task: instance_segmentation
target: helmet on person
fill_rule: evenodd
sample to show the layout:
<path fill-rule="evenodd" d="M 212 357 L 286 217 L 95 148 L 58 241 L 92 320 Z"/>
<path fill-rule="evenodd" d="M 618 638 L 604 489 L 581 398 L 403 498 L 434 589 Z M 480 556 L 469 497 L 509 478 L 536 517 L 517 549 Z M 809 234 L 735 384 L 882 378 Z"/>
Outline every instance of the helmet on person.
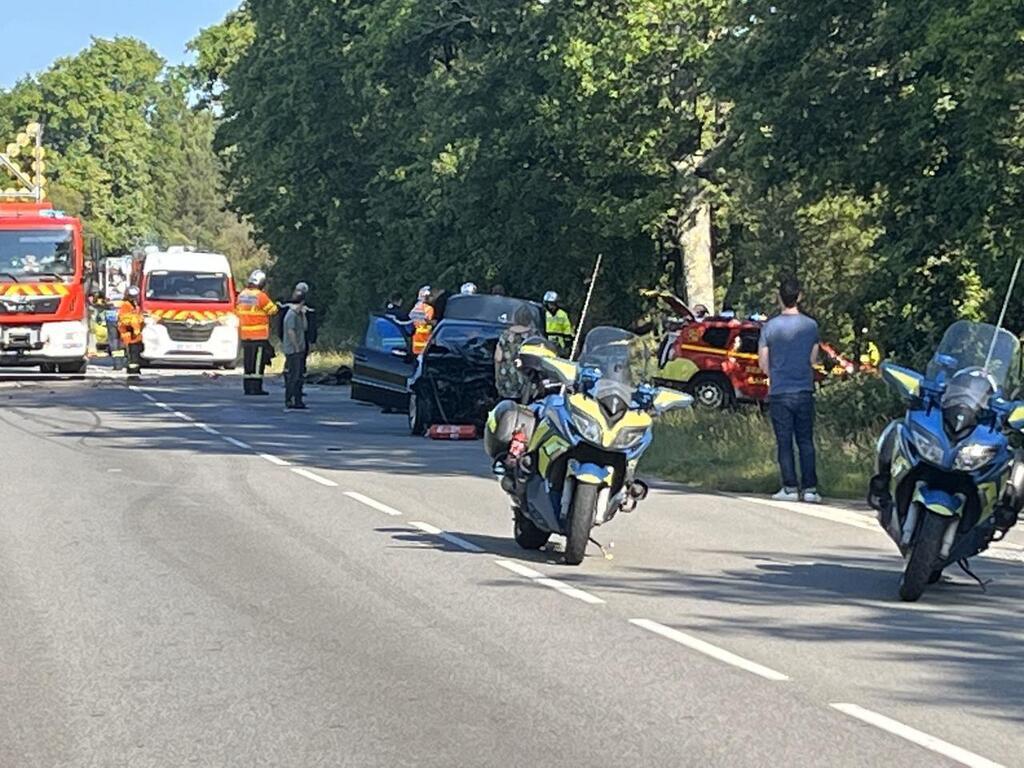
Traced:
<path fill-rule="evenodd" d="M 473 295 L 477 294 L 478 290 L 477 285 L 472 282 L 466 282 L 461 286 L 460 293 L 463 295 Z"/>
<path fill-rule="evenodd" d="M 138 301 L 140 294 L 139 288 L 135 285 L 128 287 L 125 294 L 128 299 L 134 302 Z"/>
<path fill-rule="evenodd" d="M 251 273 L 248 279 L 248 286 L 252 287 L 261 288 L 266 284 L 266 274 L 261 270 L 256 269 Z"/>
<path fill-rule="evenodd" d="M 543 297 L 543 303 L 548 304 L 556 304 L 559 299 L 557 292 L 553 291 L 547 291 Z"/>
<path fill-rule="evenodd" d="M 428 301 L 432 294 L 432 290 L 429 285 L 425 285 L 419 289 L 418 294 L 418 301 Z"/>
<path fill-rule="evenodd" d="M 300 282 L 296 284 L 293 293 L 296 295 L 306 296 L 309 292 L 310 289 L 308 283 L 304 282 Z"/>

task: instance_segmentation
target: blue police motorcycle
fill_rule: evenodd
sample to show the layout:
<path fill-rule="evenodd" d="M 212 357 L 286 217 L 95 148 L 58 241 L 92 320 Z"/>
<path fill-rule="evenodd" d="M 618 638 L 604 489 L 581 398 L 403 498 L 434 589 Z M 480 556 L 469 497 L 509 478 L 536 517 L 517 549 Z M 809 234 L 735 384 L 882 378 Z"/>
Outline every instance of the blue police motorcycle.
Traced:
<path fill-rule="evenodd" d="M 940 580 L 944 568 L 956 562 L 971 575 L 967 560 L 1002 538 L 1016 524 L 1024 499 L 1024 463 L 1021 452 L 1011 447 L 1010 435 L 1024 429 L 1024 402 L 1007 400 L 1007 393 L 1020 377 L 1020 343 L 1011 333 L 992 325 L 963 321 L 950 325 L 924 375 L 887 362 L 881 368 L 883 379 L 907 402 L 906 416 L 890 424 L 879 438 L 876 475 L 871 479 L 868 500 L 878 513 L 878 520 L 907 560 L 898 591 L 902 600 L 917 601 L 928 586 Z"/>

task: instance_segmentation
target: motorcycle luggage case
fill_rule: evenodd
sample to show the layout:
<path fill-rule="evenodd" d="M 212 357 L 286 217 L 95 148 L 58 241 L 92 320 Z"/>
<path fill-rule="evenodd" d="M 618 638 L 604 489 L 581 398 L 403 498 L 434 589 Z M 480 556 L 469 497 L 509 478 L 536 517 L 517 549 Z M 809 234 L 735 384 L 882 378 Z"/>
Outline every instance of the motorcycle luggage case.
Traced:
<path fill-rule="evenodd" d="M 533 412 L 528 406 L 522 405 L 511 400 L 505 400 L 498 404 L 490 414 L 484 430 L 484 447 L 491 460 L 496 459 L 507 453 L 514 434 L 518 431 L 524 432 L 527 443 L 531 438 L 536 425 L 536 418 Z"/>

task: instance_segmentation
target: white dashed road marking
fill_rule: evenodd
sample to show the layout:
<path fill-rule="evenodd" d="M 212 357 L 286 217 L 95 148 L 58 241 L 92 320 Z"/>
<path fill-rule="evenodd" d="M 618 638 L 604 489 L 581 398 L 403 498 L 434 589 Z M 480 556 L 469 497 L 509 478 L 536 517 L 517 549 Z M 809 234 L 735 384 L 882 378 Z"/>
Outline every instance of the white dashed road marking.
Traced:
<path fill-rule="evenodd" d="M 369 497 L 354 491 L 344 492 L 347 497 L 376 510 L 392 516 L 403 516 L 400 511 Z"/>
<path fill-rule="evenodd" d="M 226 442 L 240 449 L 249 451 L 253 450 L 251 446 L 246 443 L 229 436 L 222 436 L 222 439 Z"/>
<path fill-rule="evenodd" d="M 500 559 L 494 561 L 498 566 L 516 574 L 527 578 L 537 584 L 553 589 L 566 596 L 590 604 L 604 604 L 604 600 L 596 596 L 565 583 L 557 579 L 547 577 L 542 573 L 513 561 Z"/>
<path fill-rule="evenodd" d="M 647 630 L 730 665 L 772 681 L 785 681 L 789 680 L 788 676 L 739 656 L 693 636 L 647 619 L 631 619 L 629 623 Z"/>
<path fill-rule="evenodd" d="M 442 530 L 432 525 L 421 522 L 411 522 L 410 525 L 428 534 L 439 538 L 449 543 L 466 551 L 476 553 L 483 553 L 485 550 L 477 545 L 460 537 Z"/>
<path fill-rule="evenodd" d="M 290 462 L 270 454 L 264 453 L 258 453 L 257 455 L 261 458 L 276 466 L 285 467 L 290 466 Z"/>
<path fill-rule="evenodd" d="M 337 487 L 337 483 L 336 483 L 313 472 L 300 467 L 294 467 L 290 470 L 296 474 L 326 487 Z"/>
<path fill-rule="evenodd" d="M 829 706 L 843 713 L 951 759 L 970 768 L 1004 768 L 1004 766 L 887 717 L 854 704 L 844 703 L 834 703 Z"/>

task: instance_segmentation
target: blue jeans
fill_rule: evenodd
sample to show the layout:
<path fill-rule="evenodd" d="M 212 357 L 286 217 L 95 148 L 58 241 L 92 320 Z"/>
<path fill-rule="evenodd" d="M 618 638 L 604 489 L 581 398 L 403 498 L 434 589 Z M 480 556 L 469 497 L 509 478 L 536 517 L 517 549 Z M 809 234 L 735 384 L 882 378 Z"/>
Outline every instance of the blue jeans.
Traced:
<path fill-rule="evenodd" d="M 816 472 L 816 461 L 813 434 L 815 410 L 813 392 L 770 395 L 769 410 L 777 442 L 778 460 L 782 477 L 782 483 L 785 488 L 816 488 L 818 482 Z M 794 439 L 799 453 L 802 484 L 797 481 L 793 447 Z"/>

